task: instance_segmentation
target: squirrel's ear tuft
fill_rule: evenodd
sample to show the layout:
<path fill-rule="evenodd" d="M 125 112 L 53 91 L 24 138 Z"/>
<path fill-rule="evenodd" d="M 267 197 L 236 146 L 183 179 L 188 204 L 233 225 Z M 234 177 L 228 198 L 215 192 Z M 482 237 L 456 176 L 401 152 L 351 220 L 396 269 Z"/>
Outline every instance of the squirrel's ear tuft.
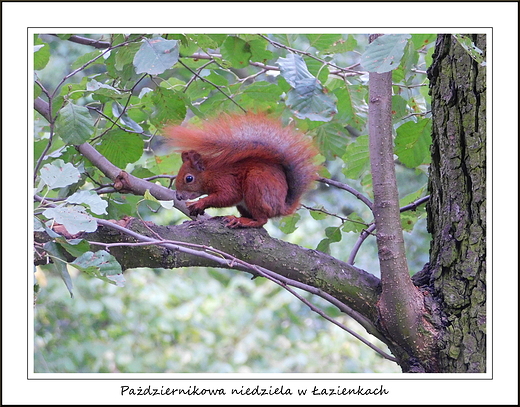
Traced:
<path fill-rule="evenodd" d="M 181 157 L 183 162 L 189 162 L 192 167 L 199 171 L 204 171 L 205 167 L 204 163 L 200 154 L 193 150 L 191 150 L 187 152 L 182 152 Z"/>

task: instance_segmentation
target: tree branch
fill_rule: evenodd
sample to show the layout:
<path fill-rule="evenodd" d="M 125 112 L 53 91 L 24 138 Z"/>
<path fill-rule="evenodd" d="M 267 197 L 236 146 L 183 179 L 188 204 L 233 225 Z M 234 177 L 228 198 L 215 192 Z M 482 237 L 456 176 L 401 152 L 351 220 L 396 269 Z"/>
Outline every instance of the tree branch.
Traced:
<path fill-rule="evenodd" d="M 144 225 L 142 221 L 132 218 L 125 227 L 103 219 L 96 219 L 102 225 L 96 232 L 84 234 L 83 239 L 104 243 L 120 243 L 140 241 L 156 242 L 158 236 L 167 241 L 184 242 L 207 248 L 210 253 L 213 248 L 216 252 L 221 251 L 237 259 L 247 259 L 247 264 L 254 264 L 264 270 L 270 270 L 279 276 L 315 288 L 314 294 L 326 293 L 372 322 L 377 317 L 376 304 L 380 291 L 380 280 L 373 275 L 338 260 L 326 254 L 305 248 L 283 241 L 271 238 L 264 229 L 247 229 L 233 230 L 226 228 L 221 219 L 212 219 L 205 221 L 186 222 L 180 225 L 172 226 Z M 110 250 L 124 269 L 143 267 L 162 268 L 197 267 L 195 266 L 233 268 L 257 275 L 254 271 L 220 255 L 216 257 L 201 255 L 200 251 L 182 251 L 175 247 L 166 248 L 155 246 L 136 247 L 118 246 Z"/>
<path fill-rule="evenodd" d="M 382 326 L 393 340 L 403 348 L 408 354 L 404 359 L 409 361 L 412 357 L 428 351 L 431 347 L 432 335 L 426 335 L 428 322 L 424 319 L 425 311 L 423 296 L 414 285 L 409 274 L 404 245 L 404 239 L 401 226 L 399 201 L 393 154 L 392 121 L 391 106 L 392 71 L 383 73 L 369 72 L 369 146 L 374 196 L 373 210 L 377 232 L 376 236 L 381 272 L 382 292 L 378 305 Z M 376 39 L 371 35 L 371 41 Z"/>
<path fill-rule="evenodd" d="M 80 153 L 90 161 L 95 166 L 99 169 L 109 178 L 114 182 L 114 188 L 121 192 L 129 192 L 138 195 L 144 195 L 147 191 L 158 200 L 173 201 L 174 207 L 178 209 L 188 216 L 189 213 L 184 202 L 176 199 L 175 191 L 157 184 L 139 178 L 127 173 L 114 165 L 101 154 L 92 146 L 87 142 L 76 147 Z M 204 219 L 210 217 L 206 215 L 202 215 L 198 217 Z"/>
<path fill-rule="evenodd" d="M 39 97 L 37 97 L 34 101 L 34 109 L 39 113 L 50 123 L 52 120 L 49 103 L 45 101 Z"/>
<path fill-rule="evenodd" d="M 108 249 L 112 247 L 125 246 L 159 245 L 169 249 L 177 250 L 185 253 L 194 254 L 215 261 L 225 268 L 238 269 L 241 265 L 244 270 L 251 272 L 255 275 L 266 278 L 288 291 L 309 307 L 313 311 L 317 313 L 325 319 L 349 333 L 387 359 L 396 362 L 397 360 L 380 349 L 358 334 L 329 316 L 322 310 L 293 290 L 290 286 L 301 289 L 324 299 L 351 317 L 363 326 L 370 333 L 371 333 L 385 343 L 385 338 L 381 335 L 372 322 L 362 315 L 339 301 L 334 297 L 320 289 L 308 285 L 304 283 L 289 279 L 262 267 L 245 262 L 224 252 L 213 247 L 208 247 L 197 244 L 192 244 L 177 241 L 163 240 L 158 235 L 159 240 L 154 240 L 127 230 L 126 232 L 121 227 L 106 221 L 99 223 L 122 231 L 135 237 L 143 243 L 113 243 L 89 242 L 92 245 L 99 245 Z M 186 246 L 197 248 L 197 250 L 185 247 Z"/>
<path fill-rule="evenodd" d="M 346 184 L 331 179 L 325 178 L 319 178 L 318 181 L 327 184 L 332 185 L 338 188 L 343 189 L 349 192 L 364 203 L 372 210 L 373 206 L 373 204 L 371 200 L 360 192 L 358 191 L 354 188 Z"/>
<path fill-rule="evenodd" d="M 108 42 L 100 41 L 101 40 L 96 40 L 76 35 L 71 35 L 67 40 L 71 42 L 78 43 L 78 44 L 87 45 L 91 46 L 95 48 L 102 49 L 108 48 L 112 45 Z M 57 36 L 56 34 L 52 34 L 53 36 Z"/>

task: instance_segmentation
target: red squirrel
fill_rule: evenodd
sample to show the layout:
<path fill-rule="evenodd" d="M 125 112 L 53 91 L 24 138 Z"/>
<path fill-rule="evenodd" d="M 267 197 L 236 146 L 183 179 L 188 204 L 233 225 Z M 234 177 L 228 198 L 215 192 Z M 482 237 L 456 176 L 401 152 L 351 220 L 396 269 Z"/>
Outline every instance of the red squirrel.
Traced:
<path fill-rule="evenodd" d="M 292 127 L 283 127 L 281 123 L 262 114 L 249 113 L 240 115 L 224 115 L 206 122 L 200 128 L 176 126 L 166 128 L 164 132 L 169 144 L 176 150 L 182 151 L 182 164 L 175 181 L 177 199 L 183 200 L 193 199 L 205 194 L 208 196 L 186 204 L 192 216 L 203 214 L 205 209 L 211 207 L 215 208 L 236 206 L 242 217 L 226 216 L 227 226 L 231 228 L 244 227 L 262 227 L 270 218 L 292 214 L 298 208 L 301 195 L 308 190 L 312 181 L 316 180 L 318 167 L 312 162 L 317 152 L 311 142 Z"/>

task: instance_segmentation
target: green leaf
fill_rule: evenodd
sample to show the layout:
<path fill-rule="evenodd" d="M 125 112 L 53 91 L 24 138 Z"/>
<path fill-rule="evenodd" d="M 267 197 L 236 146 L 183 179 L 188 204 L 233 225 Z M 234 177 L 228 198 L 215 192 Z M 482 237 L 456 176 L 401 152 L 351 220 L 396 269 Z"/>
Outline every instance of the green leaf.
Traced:
<path fill-rule="evenodd" d="M 471 58 L 475 60 L 479 65 L 485 66 L 485 61 L 483 55 L 483 51 L 476 46 L 472 40 L 472 39 L 465 35 L 461 34 L 454 34 L 453 36 L 462 47 L 467 51 Z"/>
<path fill-rule="evenodd" d="M 401 225 L 403 230 L 403 231 L 410 232 L 412 231 L 414 227 L 418 220 L 422 217 L 422 213 L 415 211 L 407 211 L 400 214 Z"/>
<path fill-rule="evenodd" d="M 377 38 L 371 43 L 367 47 L 361 58 L 361 63 L 366 71 L 380 73 L 388 72 L 398 67 L 403 56 L 405 47 L 412 36 L 408 34 L 387 34 Z"/>
<path fill-rule="evenodd" d="M 318 127 L 314 130 L 315 134 L 315 138 L 318 144 L 320 150 L 329 160 L 339 156 L 340 157 L 344 155 L 349 141 L 349 138 L 346 130 L 341 123 L 334 122 L 332 123 L 326 123 Z"/>
<path fill-rule="evenodd" d="M 40 176 L 44 183 L 51 189 L 66 187 L 80 181 L 81 176 L 78 170 L 70 163 L 65 163 L 60 158 L 51 163 L 45 164 L 40 171 Z"/>
<path fill-rule="evenodd" d="M 93 252 L 89 251 L 77 258 L 71 265 L 92 276 L 115 285 L 119 287 L 123 287 L 125 283 L 125 279 L 123 275 L 121 266 L 114 257 L 104 250 L 99 250 L 101 251 Z"/>
<path fill-rule="evenodd" d="M 425 113 L 427 109 L 426 101 L 423 95 L 422 94 L 418 94 L 418 95 L 411 97 L 407 102 L 410 109 L 415 113 Z M 428 87 L 424 87 L 422 88 L 428 89 Z M 429 100 L 429 96 L 427 96 L 428 98 Z"/>
<path fill-rule="evenodd" d="M 59 111 L 59 113 L 56 125 L 56 134 L 66 143 L 77 145 L 84 143 L 91 137 L 94 132 L 94 127 L 92 118 L 87 108 L 82 106 L 75 105 L 69 102 Z"/>
<path fill-rule="evenodd" d="M 407 102 L 402 96 L 398 95 L 393 95 L 392 98 L 392 116 L 394 121 L 402 118 L 408 113 L 407 108 Z"/>
<path fill-rule="evenodd" d="M 223 58 L 227 61 L 229 61 L 234 68 L 243 68 L 249 65 L 250 60 L 252 55 L 250 51 L 250 47 L 248 43 L 241 39 L 235 36 L 228 36 L 222 45 L 221 50 Z"/>
<path fill-rule="evenodd" d="M 319 51 L 327 49 L 338 41 L 342 40 L 342 34 L 308 34 L 306 35 L 310 42 L 310 46 L 315 47 Z"/>
<path fill-rule="evenodd" d="M 330 254 L 330 244 L 333 242 L 329 239 L 327 238 L 323 238 L 319 243 L 316 249 L 318 251 L 328 254 Z"/>
<path fill-rule="evenodd" d="M 39 39 L 40 44 L 34 44 L 34 69 L 35 71 L 44 69 L 50 59 L 50 48 L 49 44 L 43 44 Z"/>
<path fill-rule="evenodd" d="M 217 86 L 228 86 L 229 84 L 229 72 L 222 70 L 218 69 L 220 70 L 216 70 L 212 71 L 207 77 L 204 77 L 213 84 Z"/>
<path fill-rule="evenodd" d="M 137 53 L 135 55 L 133 62 L 137 74 L 142 73 L 147 73 L 153 75 L 158 75 L 171 68 L 178 62 L 179 56 L 178 40 L 166 40 L 160 37 L 157 37 L 152 39 L 145 39 Z"/>
<path fill-rule="evenodd" d="M 35 100 L 37 98 L 41 95 L 42 91 L 41 87 L 34 83 L 33 86 L 33 96 Z"/>
<path fill-rule="evenodd" d="M 426 66 L 431 66 L 433 63 L 433 54 L 435 51 L 435 47 L 430 47 L 426 53 L 425 58 L 425 62 Z M 424 87 L 420 89 L 429 89 L 428 87 Z"/>
<path fill-rule="evenodd" d="M 316 78 L 312 78 L 300 80 L 295 88 L 288 92 L 286 104 L 294 113 L 299 119 L 309 119 L 315 121 L 330 121 L 333 115 L 337 113 L 337 109 L 335 103 L 335 97 L 333 98 L 324 92 L 322 87 Z"/>
<path fill-rule="evenodd" d="M 217 48 L 226 40 L 228 36 L 225 34 L 207 34 L 207 37 L 214 41 L 216 45 L 215 48 Z"/>
<path fill-rule="evenodd" d="M 109 219 L 119 219 L 125 216 L 136 216 L 136 208 L 141 200 L 142 198 L 138 196 L 125 194 L 113 194 L 108 206 L 107 210 Z"/>
<path fill-rule="evenodd" d="M 426 212 L 426 207 L 423 203 L 414 210 L 410 210 L 400 213 L 402 229 L 408 232 L 412 231 L 414 227 L 418 220 L 424 217 Z M 424 196 L 427 189 L 427 185 L 423 185 L 422 187 L 400 199 L 399 202 L 400 207 L 410 204 L 415 201 Z"/>
<path fill-rule="evenodd" d="M 296 41 L 300 40 L 300 35 L 298 34 L 286 33 L 282 34 L 274 34 L 270 37 L 274 40 L 288 46 L 294 46 Z"/>
<path fill-rule="evenodd" d="M 130 35 L 130 36 L 123 34 L 112 34 L 111 33 L 109 42 L 114 46 L 118 45 L 122 43 L 131 39 L 134 35 Z"/>
<path fill-rule="evenodd" d="M 63 225 L 70 234 L 74 235 L 80 232 L 94 232 L 97 228 L 97 223 L 95 219 L 87 213 L 84 207 L 80 206 L 63 206 L 59 207 L 46 209 L 42 214 L 48 219 L 53 219 L 57 222 Z"/>
<path fill-rule="evenodd" d="M 326 66 L 322 62 L 312 58 L 305 56 L 304 59 L 307 68 L 313 77 L 315 77 L 319 79 L 317 80 L 322 80 L 327 81 L 329 72 Z M 320 75 L 320 77 L 317 76 Z"/>
<path fill-rule="evenodd" d="M 337 105 L 338 113 L 336 119 L 348 124 L 358 130 L 364 129 L 366 120 L 361 113 L 363 109 L 366 109 L 366 105 L 364 100 L 364 96 L 366 93 L 366 87 L 347 85 L 334 89 L 334 94 L 338 101 Z"/>
<path fill-rule="evenodd" d="M 152 123 L 158 127 L 170 122 L 180 122 L 186 117 L 186 105 L 188 102 L 187 97 L 180 92 L 175 91 L 159 87 L 152 92 L 147 93 L 144 98 L 145 99 L 150 98 L 155 108 L 155 112 L 151 119 Z"/>
<path fill-rule="evenodd" d="M 168 210 L 173 209 L 174 205 L 174 201 L 172 200 L 167 201 L 163 200 L 157 200 L 160 205 L 164 208 Z"/>
<path fill-rule="evenodd" d="M 357 47 L 357 41 L 354 36 L 350 34 L 345 41 L 343 38 L 333 43 L 333 44 L 323 51 L 332 54 L 339 54 L 355 50 Z"/>
<path fill-rule="evenodd" d="M 135 162 L 142 156 L 144 148 L 144 142 L 139 135 L 125 132 L 120 130 L 114 130 L 105 135 L 99 145 L 95 146 L 97 150 L 113 164 L 118 167 L 124 169 L 127 164 Z"/>
<path fill-rule="evenodd" d="M 411 77 L 416 75 L 412 70 L 417 67 L 419 60 L 419 52 L 415 50 L 412 42 L 408 41 L 403 52 L 403 56 L 401 60 L 400 67 L 402 67 L 404 72 L 403 72 L 405 80 L 410 80 Z"/>
<path fill-rule="evenodd" d="M 154 202 L 158 202 L 158 200 L 152 195 L 148 189 L 147 189 L 144 194 L 144 199 Z"/>
<path fill-rule="evenodd" d="M 364 135 L 359 137 L 352 143 L 347 146 L 347 150 L 342 160 L 345 162 L 345 167 L 342 171 L 347 178 L 354 179 L 360 178 L 370 168 L 369 145 L 368 135 Z"/>
<path fill-rule="evenodd" d="M 143 128 L 131 118 L 129 116 L 130 112 L 123 112 L 123 107 L 116 101 L 112 103 L 112 112 L 115 117 L 118 117 L 120 122 L 124 125 L 137 132 L 141 133 L 143 132 Z"/>
<path fill-rule="evenodd" d="M 98 194 L 93 191 L 89 191 L 83 190 L 84 191 L 79 191 L 68 197 L 66 201 L 73 204 L 85 204 L 89 206 L 92 212 L 99 215 L 107 213 L 106 209 L 108 205 L 107 201 L 103 200 Z"/>
<path fill-rule="evenodd" d="M 187 89 L 186 95 L 192 100 L 194 100 L 207 97 L 210 92 L 214 89 L 214 86 L 204 81 L 194 81 Z"/>
<path fill-rule="evenodd" d="M 73 284 L 69 273 L 67 269 L 67 263 L 62 252 L 62 249 L 54 242 L 48 242 L 44 244 L 44 248 L 53 258 L 53 262 L 49 266 L 57 272 L 60 276 L 64 282 L 72 298 L 73 296 Z"/>
<path fill-rule="evenodd" d="M 175 173 L 179 168 L 182 164 L 180 154 L 170 152 L 169 150 L 170 154 L 160 155 L 159 154 L 153 157 L 149 157 L 149 158 L 146 162 L 146 166 L 154 175 L 161 174 L 166 174 Z M 151 175 L 145 175 L 144 177 L 147 177 Z M 143 178 L 143 176 L 138 177 Z M 134 175 L 134 172 L 131 173 Z"/>
<path fill-rule="evenodd" d="M 219 44 L 212 38 L 209 36 L 205 34 L 189 34 L 185 35 L 189 38 L 190 43 L 195 43 L 199 47 L 205 51 L 209 49 L 215 49 L 219 48 Z M 189 42 L 188 44 L 187 42 L 186 47 L 190 46 Z"/>
<path fill-rule="evenodd" d="M 337 242 L 341 241 L 342 237 L 341 228 L 339 227 L 327 227 L 325 230 L 325 234 L 327 237 L 321 240 L 316 249 L 325 253 L 330 253 L 330 245 Z"/>
<path fill-rule="evenodd" d="M 337 242 L 341 241 L 342 238 L 341 229 L 340 227 L 326 227 L 325 232 L 326 236 L 330 239 L 331 242 Z"/>
<path fill-rule="evenodd" d="M 266 63 L 270 60 L 274 58 L 274 56 L 272 52 L 266 49 L 267 43 L 266 41 L 259 39 L 251 40 L 248 43 L 250 47 L 251 57 L 251 61 Z"/>
<path fill-rule="evenodd" d="M 127 98 L 127 95 L 123 94 L 118 90 L 111 86 L 99 82 L 92 78 L 86 85 L 86 91 L 95 92 L 95 97 L 102 95 L 110 98 L 115 99 Z"/>
<path fill-rule="evenodd" d="M 265 102 L 272 102 L 276 101 L 280 99 L 281 91 L 280 87 L 275 84 L 269 83 L 264 81 L 260 81 L 252 84 L 248 86 L 244 89 L 244 94 L 258 101 Z"/>
<path fill-rule="evenodd" d="M 409 121 L 397 128 L 397 135 L 395 139 L 395 153 L 403 164 L 410 168 L 414 168 L 422 164 L 429 162 L 430 153 L 429 149 L 432 141 L 431 136 L 431 119 L 422 119 L 417 122 Z"/>
<path fill-rule="evenodd" d="M 55 240 L 58 244 L 74 257 L 78 257 L 89 251 L 90 247 L 89 242 L 83 239 L 71 239 L 67 240 L 62 236 L 58 236 Z"/>
<path fill-rule="evenodd" d="M 106 70 L 106 76 L 114 80 L 122 85 L 128 81 L 130 81 L 126 84 L 130 87 L 135 83 L 135 77 L 136 73 L 134 64 L 127 64 L 121 65 L 116 63 L 116 57 L 117 53 L 112 52 L 105 61 Z M 121 71 L 117 69 L 116 65 L 122 67 Z"/>
<path fill-rule="evenodd" d="M 122 71 L 125 67 L 127 65 L 131 64 L 134 60 L 136 54 L 141 46 L 139 43 L 131 43 L 117 49 L 115 56 L 115 63 L 114 65 L 117 70 Z"/>
<path fill-rule="evenodd" d="M 47 139 L 42 139 L 38 141 L 35 141 L 33 145 L 34 157 L 34 164 L 36 164 L 37 160 L 40 158 L 48 144 L 49 144 L 49 140 Z"/>
<path fill-rule="evenodd" d="M 356 213 L 354 212 L 348 215 L 348 219 L 344 224 L 342 228 L 342 231 L 347 232 L 352 232 L 359 233 L 364 229 L 367 227 L 366 222 Z"/>
<path fill-rule="evenodd" d="M 310 213 L 311 217 L 316 220 L 322 220 L 328 217 L 327 213 L 317 210 L 311 210 Z M 320 208 L 315 208 L 318 209 L 324 209 L 323 206 L 318 207 Z"/>
<path fill-rule="evenodd" d="M 254 84 L 240 88 L 242 92 L 236 92 L 235 101 L 246 110 L 259 111 L 269 111 L 276 107 L 283 93 L 279 86 L 275 84 L 269 84 L 266 82 L 258 82 L 258 85 Z M 223 103 L 227 103 L 224 99 Z"/>
<path fill-rule="evenodd" d="M 291 87 L 296 87 L 301 80 L 308 79 L 315 79 L 313 75 L 308 70 L 304 59 L 300 56 L 292 53 L 289 53 L 285 59 L 281 57 L 277 60 L 277 64 L 280 68 L 281 76 L 284 77 Z"/>
<path fill-rule="evenodd" d="M 59 95 L 54 98 L 53 97 L 51 113 L 52 116 L 56 116 L 58 113 L 65 105 L 66 104 L 65 99 L 63 95 Z"/>
<path fill-rule="evenodd" d="M 71 65 L 71 69 L 75 70 L 76 69 L 86 64 L 90 61 L 91 61 L 100 55 L 103 51 L 100 50 L 96 50 L 89 53 L 85 54 L 84 54 L 77 58 Z M 103 64 L 104 62 L 103 58 L 98 58 L 91 64 Z"/>
<path fill-rule="evenodd" d="M 174 205 L 174 204 L 173 200 L 167 200 L 169 201 L 163 200 L 159 200 L 152 195 L 148 189 L 147 189 L 144 194 L 144 199 L 153 202 L 159 203 L 163 208 L 168 209 L 172 209 Z"/>
<path fill-rule="evenodd" d="M 402 83 L 404 82 L 406 74 L 407 73 L 405 69 L 402 64 L 399 67 L 392 71 L 392 82 L 397 84 Z M 394 93 L 397 93 L 396 94 L 400 92 L 400 87 L 398 86 L 394 86 Z"/>
<path fill-rule="evenodd" d="M 40 221 L 35 215 L 33 218 L 33 231 L 36 232 L 41 232 L 45 231 L 45 227 L 42 221 Z"/>
<path fill-rule="evenodd" d="M 425 192 L 427 189 L 427 185 L 424 185 L 417 190 L 411 193 L 410 193 L 399 200 L 399 206 L 401 207 L 410 204 L 415 201 L 424 196 L 425 196 Z"/>
<path fill-rule="evenodd" d="M 294 214 L 287 216 L 283 217 L 279 222 L 279 227 L 282 232 L 286 234 L 290 234 L 294 232 L 297 228 L 296 225 L 298 221 L 299 221 L 301 217 L 298 213 L 294 213 Z"/>
<path fill-rule="evenodd" d="M 74 102 L 87 96 L 87 87 L 88 77 L 83 77 L 79 83 L 75 83 L 69 84 L 61 89 L 61 98 L 66 97 L 69 102 Z"/>

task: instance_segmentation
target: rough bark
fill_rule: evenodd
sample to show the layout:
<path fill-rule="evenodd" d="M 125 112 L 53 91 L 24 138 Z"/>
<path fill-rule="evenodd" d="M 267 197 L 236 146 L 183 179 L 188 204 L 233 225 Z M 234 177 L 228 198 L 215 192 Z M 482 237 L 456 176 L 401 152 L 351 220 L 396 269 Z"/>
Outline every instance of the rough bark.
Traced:
<path fill-rule="evenodd" d="M 435 296 L 439 299 L 446 327 L 442 340 L 439 360 L 442 372 L 486 372 L 486 92 L 486 69 L 471 58 L 467 51 L 450 35 L 440 35 L 437 40 L 433 63 L 429 71 L 433 123 L 432 132 L 432 157 L 429 186 L 431 196 L 428 206 L 428 229 L 432 235 L 430 259 L 431 282 Z M 486 35 L 473 35 L 472 39 L 477 47 L 484 51 L 485 58 Z"/>

